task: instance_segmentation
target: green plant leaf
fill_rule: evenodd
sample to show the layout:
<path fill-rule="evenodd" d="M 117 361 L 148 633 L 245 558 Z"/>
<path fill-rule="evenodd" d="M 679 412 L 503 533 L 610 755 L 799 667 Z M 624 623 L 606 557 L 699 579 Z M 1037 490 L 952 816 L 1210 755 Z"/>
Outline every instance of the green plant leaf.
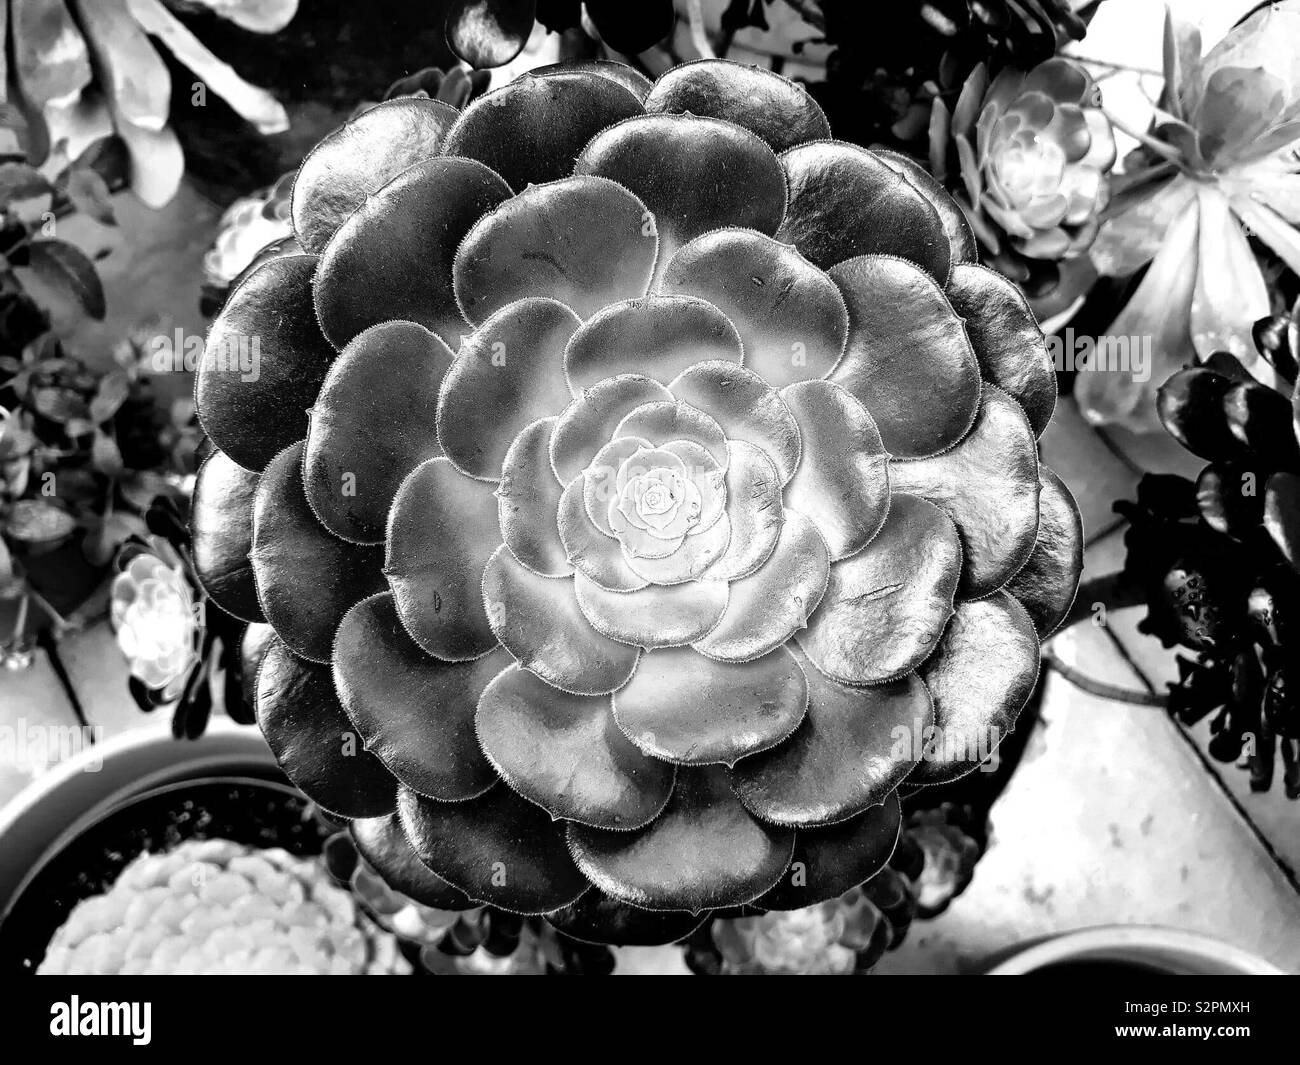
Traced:
<path fill-rule="evenodd" d="M 67 193 L 76 209 L 104 225 L 113 226 L 117 224 L 107 183 L 99 173 L 89 167 L 79 167 L 69 171 Z"/>
<path fill-rule="evenodd" d="M 32 198 L 52 191 L 51 185 L 43 175 L 29 164 L 18 162 L 5 162 L 0 165 L 0 205 L 6 206 L 13 201 Z"/>
<path fill-rule="evenodd" d="M 102 284 L 90 259 L 73 245 L 56 239 L 33 242 L 29 247 L 30 256 L 29 265 L 34 274 L 80 308 L 84 313 L 97 320 L 103 320 L 106 311 L 105 298 Z"/>
<path fill-rule="evenodd" d="M 72 533 L 76 526 L 76 521 L 67 511 L 47 501 L 38 500 L 20 500 L 12 506 L 5 520 L 5 531 L 12 539 L 31 544 L 48 544 L 62 539 Z"/>
<path fill-rule="evenodd" d="M 1289 473 L 1275 473 L 1267 483 L 1265 495 L 1264 524 L 1283 554 L 1295 569 L 1300 570 L 1300 477 Z"/>

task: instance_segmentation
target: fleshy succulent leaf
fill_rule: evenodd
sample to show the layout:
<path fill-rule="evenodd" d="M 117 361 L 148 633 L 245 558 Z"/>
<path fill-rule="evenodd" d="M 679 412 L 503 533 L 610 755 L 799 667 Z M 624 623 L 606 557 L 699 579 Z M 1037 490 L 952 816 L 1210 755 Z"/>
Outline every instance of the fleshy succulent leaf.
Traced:
<path fill-rule="evenodd" d="M 447 44 L 455 55 L 475 69 L 500 67 L 510 62 L 522 51 L 533 29 L 537 0 L 454 0 L 447 8 L 445 28 Z"/>
<path fill-rule="evenodd" d="M 1041 491 L 1039 501 L 1039 522 L 1034 549 L 1025 564 L 1006 585 L 1006 590 L 1026 608 L 1041 639 L 1046 639 L 1063 621 L 1073 603 L 1082 571 L 1084 543 L 1082 521 L 1077 505 L 1068 489 L 1057 475 L 1045 466 L 1040 466 Z"/>
<path fill-rule="evenodd" d="M 596 528 L 589 518 L 584 500 L 585 478 L 577 477 L 565 488 L 559 505 L 557 523 L 560 537 L 568 558 L 579 572 L 600 587 L 612 592 L 629 592 L 645 587 L 649 582 L 630 568 L 624 559 L 621 547 L 616 539 Z"/>
<path fill-rule="evenodd" d="M 445 911 L 460 911 L 472 908 L 474 904 L 465 894 L 439 878 L 418 859 L 406 837 L 396 812 L 377 817 L 357 819 L 348 824 L 348 831 L 360 855 L 375 868 L 390 887 L 422 905 Z"/>
<path fill-rule="evenodd" d="M 728 546 L 707 572 L 710 579 L 731 581 L 751 575 L 770 558 L 777 545 L 784 520 L 780 477 L 769 455 L 757 446 L 733 440 L 728 445 L 730 459 L 725 476 L 726 510 L 731 536 Z"/>
<path fill-rule="evenodd" d="M 252 545 L 252 516 L 259 476 L 242 468 L 221 451 L 214 451 L 199 469 L 191 502 L 190 527 L 194 565 L 205 591 L 223 610 L 246 622 L 265 621 L 258 599 L 249 555 Z"/>
<path fill-rule="evenodd" d="M 569 937 L 587 943 L 626 946 L 652 946 L 668 944 L 683 939 L 701 925 L 706 918 L 686 912 L 651 911 L 631 906 L 604 895 L 596 889 L 591 889 L 569 906 L 544 916 L 547 923 Z"/>
<path fill-rule="evenodd" d="M 578 603 L 584 615 L 595 629 L 611 639 L 645 648 L 667 647 L 685 645 L 701 638 L 717 625 L 726 610 L 728 599 L 727 582 L 704 579 L 669 586 L 653 585 L 640 590 L 624 591 L 606 590 L 579 573 L 575 578 L 575 589 Z"/>
<path fill-rule="evenodd" d="M 938 180 L 919 163 L 907 156 L 888 150 L 873 148 L 873 153 L 889 167 L 905 177 L 927 200 L 939 216 L 949 243 L 949 255 L 952 266 L 979 261 L 978 248 L 974 234 L 965 214 Z"/>
<path fill-rule="evenodd" d="M 553 475 L 550 455 L 556 418 L 546 418 L 527 426 L 515 439 L 506 455 L 497 492 L 499 521 L 502 538 L 517 560 L 535 572 L 545 576 L 564 577 L 574 573 L 556 522 L 563 488 Z"/>
<path fill-rule="evenodd" d="M 1264 524 L 1281 552 L 1295 569 L 1300 570 L 1300 478 L 1294 474 L 1282 472 L 1273 474 L 1267 482 L 1265 495 Z"/>
<path fill-rule="evenodd" d="M 584 387 L 578 396 L 564 408 L 557 421 L 551 440 L 550 455 L 553 473 L 565 486 L 588 467 L 608 442 L 619 424 L 628 413 L 646 403 L 672 400 L 672 394 L 660 383 L 638 374 L 622 374 L 617 376 L 604 378 L 589 387 Z"/>

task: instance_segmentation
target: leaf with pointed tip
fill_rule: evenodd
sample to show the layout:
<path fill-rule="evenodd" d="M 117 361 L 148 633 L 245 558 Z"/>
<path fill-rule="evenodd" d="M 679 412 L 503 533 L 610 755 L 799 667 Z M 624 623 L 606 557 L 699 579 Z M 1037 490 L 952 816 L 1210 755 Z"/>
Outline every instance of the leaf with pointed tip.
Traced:
<path fill-rule="evenodd" d="M 702 234 L 677 250 L 663 272 L 661 291 L 699 297 L 720 308 L 735 325 L 743 344 L 745 365 L 774 387 L 827 376 L 843 356 L 848 327 L 847 309 L 840 291 L 823 270 L 811 264 L 794 247 L 752 230 L 725 229 Z"/>
<path fill-rule="evenodd" d="M 816 266 L 826 270 L 843 261 L 866 254 L 899 255 L 923 269 L 941 284 L 947 279 L 950 267 L 949 243 L 939 214 L 916 187 L 869 151 L 847 143 L 825 139 L 788 150 L 780 156 L 789 190 L 789 205 L 775 238 L 793 245 Z"/>
<path fill-rule="evenodd" d="M 965 319 L 965 327 L 984 378 L 1012 396 L 1023 407 L 1036 436 L 1041 436 L 1051 418 L 1057 396 L 1055 371 L 1043 335 L 1025 298 L 1019 288 L 1001 274 L 975 263 L 956 263 L 945 291 L 956 313 Z"/>
<path fill-rule="evenodd" d="M 794 414 L 802 442 L 802 460 L 784 494 L 785 505 L 811 519 L 826 542 L 832 562 L 859 552 L 880 531 L 890 506 L 889 459 L 875 422 L 864 406 L 848 390 L 826 381 L 807 381 L 785 387 L 780 397 Z"/>
<path fill-rule="evenodd" d="M 744 351 L 736 328 L 722 311 L 706 301 L 690 296 L 654 294 L 605 308 L 578 328 L 565 351 L 565 373 L 575 397 L 606 379 L 627 374 L 643 376 L 665 385 L 694 364 L 706 361 L 724 361 L 740 364 Z"/>
<path fill-rule="evenodd" d="M 210 328 L 196 384 L 197 417 L 208 436 L 239 465 L 251 470 L 262 470 L 274 456 L 307 434 L 309 410 L 336 354 L 320 331 L 312 301 L 312 279 L 318 263 L 315 256 L 293 255 L 265 262 L 237 287 Z"/>
<path fill-rule="evenodd" d="M 531 423 L 561 411 L 570 399 L 561 369 L 565 346 L 580 322 L 569 308 L 553 299 L 527 298 L 498 311 L 466 338 L 443 384 L 437 407 L 438 439 L 448 458 L 469 475 L 497 480 L 509 447 L 517 435 Z"/>
<path fill-rule="evenodd" d="M 767 910 L 797 910 L 836 898 L 872 877 L 882 869 L 893 853 L 901 828 L 901 813 L 898 795 L 895 791 L 881 804 L 836 824 L 813 828 L 801 827 L 796 833 L 794 853 L 790 868 L 777 885 L 754 902 L 754 906 Z"/>
<path fill-rule="evenodd" d="M 944 509 L 957 525 L 965 555 L 959 595 L 977 598 L 1003 586 L 1025 562 L 1033 550 L 1038 524 L 1039 481 L 1036 442 L 1023 410 L 1012 399 L 995 387 L 986 385 L 976 423 L 969 434 L 952 450 L 931 458 L 892 463 L 890 470 L 893 490 L 922 496 Z"/>
<path fill-rule="evenodd" d="M 638 649 L 609 639 L 594 629 L 579 609 L 571 580 L 542 578 L 520 565 L 503 545 L 491 556 L 483 575 L 483 595 L 493 634 L 520 663 L 554 687 L 576 694 L 593 695 L 608 693 L 622 686 L 636 669 Z"/>
<path fill-rule="evenodd" d="M 560 536 L 557 518 L 563 488 L 554 476 L 550 460 L 551 440 L 556 418 L 546 418 L 535 422 L 520 433 L 507 451 L 497 492 L 499 522 L 502 538 L 518 561 L 540 575 L 554 577 L 570 576 L 574 570 Z"/>
<path fill-rule="evenodd" d="M 890 150 L 873 148 L 873 152 L 879 160 L 906 178 L 926 199 L 938 214 L 948 240 L 950 261 L 954 269 L 958 264 L 977 262 L 979 257 L 976 239 L 964 212 L 940 182 L 919 163 L 909 157 Z"/>
<path fill-rule="evenodd" d="M 749 815 L 732 794 L 725 769 L 718 766 L 680 768 L 674 792 L 664 813 L 648 827 L 632 832 L 612 832 L 571 825 L 568 830 L 569 848 L 580 870 L 601 892 L 625 903 L 645 909 L 700 911 L 749 903 L 775 885 L 790 862 L 794 841 L 794 831 L 758 822 Z"/>
<path fill-rule="evenodd" d="M 1285 557 L 1295 569 L 1300 570 L 1300 477 L 1290 473 L 1281 472 L 1272 474 L 1266 485 L 1264 515 L 1264 525 Z"/>
<path fill-rule="evenodd" d="M 657 240 L 652 228 L 645 226 L 646 206 L 618 183 L 594 176 L 577 176 L 542 185 L 532 185 L 479 220 L 459 247 L 453 269 L 456 298 L 466 318 L 475 325 L 517 299 L 534 296 L 555 298 L 586 320 L 608 305 L 645 295 L 656 261 Z"/>
<path fill-rule="evenodd" d="M 831 133 L 829 124 L 821 108 L 803 87 L 767 69 L 716 59 L 707 59 L 680 64 L 670 69 L 659 78 L 644 102 L 648 113 L 683 113 L 730 121 L 758 135 L 777 153 L 805 142 L 829 138 Z"/>
<path fill-rule="evenodd" d="M 383 592 L 356 604 L 341 621 L 334 643 L 332 662 L 334 680 L 342 706 L 370 750 L 401 783 L 424 795 L 443 801 L 462 801 L 480 795 L 496 782 L 496 775 L 481 754 L 474 733 L 474 712 L 480 695 L 495 675 L 511 664 L 511 657 L 500 648 L 477 660 L 454 664 L 427 656 L 402 627 L 391 592 Z"/>
<path fill-rule="evenodd" d="M 267 621 L 295 654 L 321 664 L 329 662 L 335 630 L 352 605 L 384 588 L 383 549 L 350 544 L 330 535 L 318 522 L 307 501 L 301 477 L 302 442 L 282 451 L 264 470 L 254 499 L 251 559 L 259 601 Z"/>
<path fill-rule="evenodd" d="M 541 184 L 570 176 L 576 160 L 593 137 L 610 126 L 644 113 L 641 103 L 631 91 L 607 76 L 582 71 L 564 70 L 538 76 L 525 74 L 473 101 L 453 127 L 444 146 L 444 154 L 478 160 L 499 174 L 515 192 L 521 192 L 530 184 Z"/>
<path fill-rule="evenodd" d="M 808 689 L 802 668 L 784 647 L 755 660 L 738 664 L 712 661 L 688 648 L 652 650 L 643 656 L 631 681 L 612 696 L 613 715 L 624 734 L 646 754 L 672 762 L 691 765 L 715 763 L 734 764 L 739 759 L 777 745 L 798 728 L 807 708 Z"/>
<path fill-rule="evenodd" d="M 660 243 L 660 260 L 656 267 L 656 279 L 677 249 L 699 235 L 722 227 L 739 226 L 774 235 L 786 208 L 786 185 L 781 166 L 770 147 L 755 134 L 731 123 L 709 118 L 658 113 L 630 119 L 596 134 L 577 159 L 576 172 L 612 178 L 635 193 L 652 212 Z"/>
<path fill-rule="evenodd" d="M 605 378 L 584 389 L 561 413 L 551 438 L 550 455 L 552 468 L 559 481 L 566 485 L 585 470 L 609 442 L 615 430 L 628 413 L 648 402 L 672 400 L 672 394 L 661 384 L 641 375 L 624 374 Z"/>
<path fill-rule="evenodd" d="M 305 445 L 304 480 L 308 499 L 316 515 L 329 531 L 344 539 L 362 543 L 382 543 L 393 499 L 405 476 L 420 463 L 441 454 L 433 415 L 441 383 L 455 356 L 437 335 L 413 322 L 395 321 L 373 326 L 349 342 L 330 368 L 310 415 L 310 427 Z"/>
<path fill-rule="evenodd" d="M 741 802 L 756 816 L 774 823 L 802 827 L 837 823 L 884 802 L 918 763 L 921 732 L 934 721 L 930 697 L 919 677 L 912 672 L 897 680 L 868 687 L 849 687 L 823 676 L 809 663 L 807 669 L 808 717 L 787 742 L 739 762 L 733 769 L 732 786 Z"/>
<path fill-rule="evenodd" d="M 1047 467 L 1040 465 L 1041 492 L 1039 502 L 1039 522 L 1034 549 L 1025 564 L 1006 585 L 1006 590 L 1026 608 L 1041 639 L 1046 639 L 1061 624 L 1073 604 L 1082 571 L 1084 542 L 1081 516 L 1074 498 L 1059 477 Z"/>
<path fill-rule="evenodd" d="M 546 813 L 502 784 L 476 799 L 454 804 L 433 802 L 403 787 L 398 790 L 398 814 L 413 851 L 434 873 L 475 900 L 514 913 L 543 914 L 573 903 L 590 886 L 570 859 L 563 830 Z"/>
<path fill-rule="evenodd" d="M 928 746 L 921 761 L 909 778 L 909 783 L 930 785 L 950 782 L 976 769 L 1009 734 L 1033 689 L 1039 670 L 1039 639 L 1028 612 L 1009 594 L 1001 590 L 983 599 L 959 603 L 954 617 L 934 655 L 920 669 L 934 703 L 935 736 L 942 740 Z"/>
<path fill-rule="evenodd" d="M 582 574 L 575 576 L 576 597 L 583 614 L 593 627 L 611 639 L 645 648 L 681 646 L 701 638 L 718 623 L 727 608 L 728 590 L 727 582 L 705 579 L 668 586 L 653 585 L 641 590 L 619 591 L 606 590 Z"/>
<path fill-rule="evenodd" d="M 497 644 L 488 621 L 481 593 L 481 579 L 488 560 L 501 543 L 497 502 L 489 483 L 474 480 L 459 471 L 445 458 L 431 459 L 411 472 L 398 490 L 390 515 L 384 570 L 403 624 L 417 644 L 428 653 L 446 661 L 461 661 L 483 656 Z"/>
<path fill-rule="evenodd" d="M 775 390 L 760 376 L 748 368 L 725 362 L 701 362 L 684 371 L 670 383 L 669 388 L 675 398 L 707 414 L 717 422 L 728 442 L 743 442 L 756 446 L 765 452 L 778 469 L 783 483 L 791 477 L 800 461 L 801 445 L 800 431 L 795 416 Z"/>
<path fill-rule="evenodd" d="M 801 514 L 787 509 L 776 546 L 766 563 L 749 576 L 734 581 L 730 586 L 730 602 L 721 622 L 705 638 L 691 645 L 702 654 L 726 662 L 744 662 L 758 657 L 782 645 L 807 624 L 809 617 L 816 609 L 826 590 L 830 569 L 829 553 L 824 540 L 813 523 Z"/>
<path fill-rule="evenodd" d="M 421 905 L 444 911 L 463 911 L 474 907 L 474 903 L 462 892 L 439 878 L 418 859 L 406 837 L 396 812 L 378 817 L 353 820 L 348 826 L 348 831 L 359 853 L 379 874 L 389 887 Z"/>
<path fill-rule="evenodd" d="M 545 915 L 545 921 L 564 935 L 581 942 L 618 946 L 648 946 L 665 945 L 685 939 L 708 918 L 683 911 L 652 911 L 630 906 L 604 895 L 593 887 L 572 905 Z"/>
<path fill-rule="evenodd" d="M 293 783 L 327 812 L 345 818 L 377 817 L 394 810 L 397 782 L 374 755 L 365 750 L 338 700 L 328 667 L 296 657 L 282 640 L 276 639 L 268 646 L 258 671 L 256 713 L 258 724 L 277 761 Z"/>
<path fill-rule="evenodd" d="M 257 623 L 265 620 L 259 603 L 249 554 L 252 547 L 252 522 L 258 475 L 242 468 L 221 451 L 215 451 L 203 463 L 196 478 L 190 512 L 191 551 L 196 571 L 205 591 L 223 610 L 242 620 Z"/>
<path fill-rule="evenodd" d="M 460 242 L 484 213 L 508 198 L 511 192 L 499 175 L 473 160 L 438 157 L 417 162 L 364 201 L 338 228 L 321 254 L 315 285 L 316 312 L 325 335 L 339 349 L 370 326 L 395 319 L 413 320 L 434 332 L 450 346 L 456 346 L 467 326 L 454 296 L 452 267 Z"/>
<path fill-rule="evenodd" d="M 911 263 L 893 257 L 870 255 L 849 259 L 830 269 L 830 275 L 843 293 L 849 309 L 849 332 L 845 356 L 829 379 L 845 388 L 867 408 L 878 425 L 885 447 L 898 459 L 933 455 L 954 446 L 969 431 L 977 413 L 980 396 L 980 367 L 958 314 L 933 278 Z"/>
<path fill-rule="evenodd" d="M 304 250 L 316 254 L 322 253 L 334 234 L 367 199 L 411 166 L 438 155 L 443 140 L 458 116 L 456 109 L 438 100 L 404 96 L 371 107 L 322 139 L 305 157 L 295 176 L 291 196 L 291 212 L 295 234 Z"/>
<path fill-rule="evenodd" d="M 895 492 L 886 522 L 874 541 L 862 552 L 831 567 L 826 595 L 810 618 L 807 630 L 797 638 L 802 648 L 822 673 L 847 684 L 877 684 L 908 673 L 929 657 L 948 623 L 961 571 L 962 552 L 955 524 L 938 507 L 922 498 Z"/>
<path fill-rule="evenodd" d="M 608 698 L 568 694 L 552 687 L 528 671 L 513 665 L 493 680 L 479 701 L 475 724 L 481 747 L 506 783 L 525 798 L 546 810 L 553 817 L 599 828 L 630 830 L 649 824 L 664 809 L 673 788 L 675 770 L 670 764 L 644 756 L 619 730 L 611 715 Z"/>

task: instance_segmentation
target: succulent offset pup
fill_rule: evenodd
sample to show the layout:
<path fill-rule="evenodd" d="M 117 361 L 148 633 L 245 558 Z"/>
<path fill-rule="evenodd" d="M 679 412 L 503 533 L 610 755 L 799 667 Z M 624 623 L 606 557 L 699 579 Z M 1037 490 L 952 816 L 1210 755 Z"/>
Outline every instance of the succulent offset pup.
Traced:
<path fill-rule="evenodd" d="M 944 783 L 973 770 L 1015 721 L 1037 678 L 1040 642 L 1068 612 L 1081 568 L 1081 521 L 1067 489 L 1036 457 L 1057 393 L 1043 338 L 1018 289 L 973 261 L 976 247 L 959 209 L 915 163 L 835 141 L 817 104 L 798 86 L 770 72 L 715 60 L 675 67 L 652 85 L 625 66 L 600 63 L 524 76 L 457 111 L 440 101 L 401 98 L 375 107 L 325 139 L 301 166 L 291 209 L 301 253 L 269 260 L 240 285 L 213 326 L 196 391 L 201 422 L 219 449 L 201 469 L 194 502 L 198 565 L 217 604 L 277 632 L 259 671 L 257 719 L 287 774 L 326 810 L 351 819 L 360 852 L 401 891 L 440 909 L 481 903 L 548 917 L 561 931 L 600 942 L 671 942 L 716 908 L 795 909 L 837 897 L 884 867 L 899 831 L 898 787 Z M 261 352 L 256 376 L 229 353 L 253 345 Z"/>

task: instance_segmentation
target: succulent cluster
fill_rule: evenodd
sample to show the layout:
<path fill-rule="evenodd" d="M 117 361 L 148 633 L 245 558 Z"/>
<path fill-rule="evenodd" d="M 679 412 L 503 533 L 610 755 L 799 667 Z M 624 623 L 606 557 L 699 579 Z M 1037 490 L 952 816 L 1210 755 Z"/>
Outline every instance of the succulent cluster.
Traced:
<path fill-rule="evenodd" d="M 1285 392 L 1260 384 L 1234 356 L 1220 351 L 1205 363 L 1176 373 L 1159 389 L 1158 410 L 1165 427 L 1186 449 L 1209 462 L 1195 482 L 1175 476 L 1145 477 L 1136 500 L 1116 506 L 1132 523 L 1127 538 L 1126 574 L 1144 587 L 1150 608 L 1143 630 L 1195 652 L 1195 659 L 1179 658 L 1180 680 L 1170 688 L 1170 710 L 1188 724 L 1213 712 L 1211 754 L 1226 762 L 1246 756 L 1255 790 L 1271 787 L 1279 748 L 1283 764 L 1283 787 L 1288 798 L 1300 799 L 1300 712 L 1293 673 L 1300 632 L 1295 614 L 1300 602 L 1300 422 L 1294 397 L 1300 324 L 1295 313 L 1261 320 L 1254 329 L 1259 353 L 1277 372 Z"/>
<path fill-rule="evenodd" d="M 975 231 L 986 261 L 1023 286 L 1032 297 L 1045 297 L 1058 287 L 1062 263 L 1085 255 L 1100 229 L 1102 212 L 1109 201 L 1108 174 L 1117 156 L 1110 121 L 1100 109 L 1100 89 L 1082 66 L 1064 57 L 1052 57 L 1027 72 L 1008 66 L 991 81 L 983 64 L 970 75 L 952 111 L 941 98 L 935 99 L 930 127 L 930 168 L 935 177 L 949 185 Z"/>
<path fill-rule="evenodd" d="M 326 810 L 349 819 L 363 855 L 396 888 L 409 876 L 453 910 L 488 902 L 593 942 L 675 942 L 715 909 L 792 910 L 837 898 L 885 866 L 899 833 L 898 785 L 940 784 L 974 770 L 1013 725 L 1038 676 L 1039 644 L 1069 610 L 1081 564 L 1081 526 L 1068 490 L 1038 462 L 1036 442 L 1055 406 L 1055 379 L 1035 320 L 1014 284 L 973 262 L 974 242 L 959 209 L 916 164 L 833 140 L 822 112 L 800 87 L 759 68 L 708 60 L 673 69 L 652 85 L 622 65 L 593 64 L 527 75 L 457 111 L 434 99 L 396 99 L 367 111 L 319 144 L 297 172 L 290 209 L 300 253 L 271 258 L 246 277 L 213 325 L 195 391 L 201 422 L 218 449 L 199 471 L 191 520 L 206 544 L 198 570 L 217 605 L 275 630 L 257 677 L 257 720 L 289 777 Z"/>

